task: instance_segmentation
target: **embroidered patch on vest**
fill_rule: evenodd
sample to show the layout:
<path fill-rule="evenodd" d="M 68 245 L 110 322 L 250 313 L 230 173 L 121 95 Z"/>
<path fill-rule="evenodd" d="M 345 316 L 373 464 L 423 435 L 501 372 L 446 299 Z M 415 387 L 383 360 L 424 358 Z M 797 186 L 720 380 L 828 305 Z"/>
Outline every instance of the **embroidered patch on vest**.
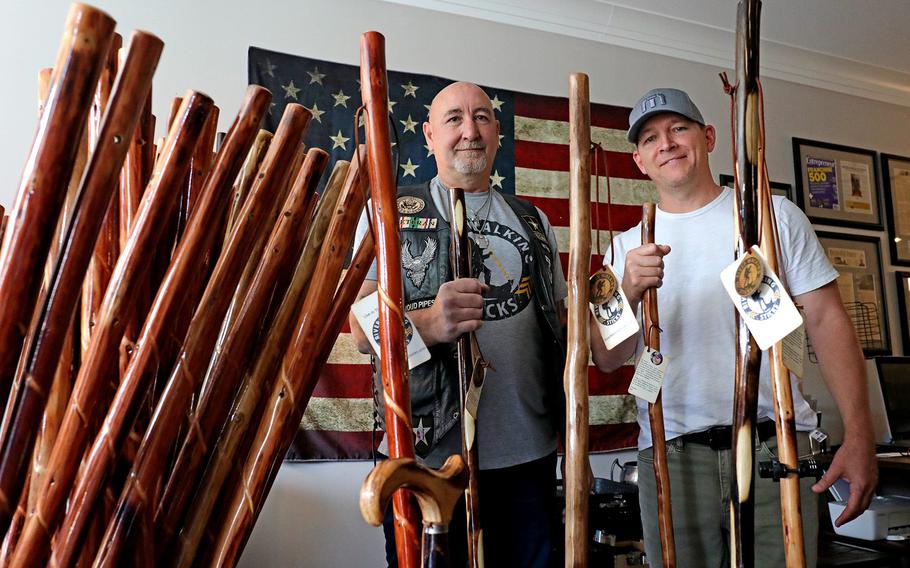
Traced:
<path fill-rule="evenodd" d="M 531 228 L 534 235 L 537 239 L 543 243 L 549 245 L 548 240 L 545 234 L 542 230 L 541 225 L 533 215 L 522 215 L 523 218 Z"/>
<path fill-rule="evenodd" d="M 399 229 L 424 230 L 436 230 L 438 220 L 434 218 L 413 217 L 409 216 L 401 216 L 399 222 Z"/>
<path fill-rule="evenodd" d="M 418 309 L 422 309 L 431 307 L 435 302 L 435 297 L 430 297 L 428 298 L 421 298 L 412 300 L 405 304 L 405 311 L 410 311 Z"/>
<path fill-rule="evenodd" d="M 435 257 L 438 250 L 438 240 L 431 237 L 426 237 L 423 251 L 418 256 L 414 256 L 410 249 L 410 241 L 404 241 L 401 249 L 402 266 L 407 276 L 416 288 L 420 288 L 426 277 L 428 267 Z"/>
<path fill-rule="evenodd" d="M 411 196 L 403 196 L 398 198 L 397 203 L 398 209 L 400 213 L 408 215 L 409 214 L 415 214 L 421 211 L 425 208 L 425 201 L 419 197 Z"/>
<path fill-rule="evenodd" d="M 418 456 L 423 457 L 427 456 L 434 442 L 434 423 L 432 415 L 416 415 L 412 417 L 412 423 L 414 435 L 414 449 Z"/>

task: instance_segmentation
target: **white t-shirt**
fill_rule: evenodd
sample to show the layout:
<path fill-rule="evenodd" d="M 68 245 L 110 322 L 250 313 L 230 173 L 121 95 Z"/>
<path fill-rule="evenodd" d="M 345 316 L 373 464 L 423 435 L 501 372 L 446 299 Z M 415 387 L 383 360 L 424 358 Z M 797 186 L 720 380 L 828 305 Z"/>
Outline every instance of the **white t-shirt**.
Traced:
<path fill-rule="evenodd" d="M 664 280 L 657 293 L 661 332 L 661 351 L 669 362 L 661 392 L 666 436 L 668 440 L 687 433 L 702 431 L 714 426 L 731 424 L 733 411 L 735 346 L 735 308 L 720 283 L 719 273 L 734 260 L 734 201 L 732 189 L 724 188 L 719 196 L 699 210 L 681 214 L 665 213 L 658 208 L 655 219 L 655 243 L 670 245 L 672 251 L 664 257 Z M 796 296 L 816 289 L 836 279 L 838 274 L 826 257 L 805 215 L 790 201 L 776 196 L 773 201 L 781 247 L 781 265 L 791 296 Z M 612 267 L 622 279 L 626 252 L 642 245 L 640 224 L 614 239 L 615 257 Z M 762 361 L 759 388 L 758 417 L 774 418 L 767 356 L 765 352 Z M 791 376 L 797 430 L 810 430 L 816 426 L 815 414 L 796 387 L 795 377 Z M 639 431 L 638 447 L 643 449 L 652 445 L 646 401 L 637 398 Z M 636 361 L 644 347 L 641 336 L 636 349 Z M 610 264 L 609 250 L 602 261 Z"/>

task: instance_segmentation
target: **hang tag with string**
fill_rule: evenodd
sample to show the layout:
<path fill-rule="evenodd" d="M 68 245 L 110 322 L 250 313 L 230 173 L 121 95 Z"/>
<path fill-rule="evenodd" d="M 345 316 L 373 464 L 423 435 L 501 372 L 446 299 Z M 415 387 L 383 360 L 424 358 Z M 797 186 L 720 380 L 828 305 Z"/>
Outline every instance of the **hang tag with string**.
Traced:
<path fill-rule="evenodd" d="M 806 336 L 804 324 L 802 324 L 784 338 L 782 342 L 782 359 L 785 366 L 798 377 L 802 379 L 804 372 L 804 364 L 807 347 Z"/>
<path fill-rule="evenodd" d="M 629 303 L 622 289 L 620 280 L 613 272 L 609 265 L 604 265 L 597 273 L 606 275 L 598 278 L 601 282 L 613 280 L 611 294 L 601 294 L 596 290 L 592 290 L 592 296 L 597 296 L 598 300 L 605 296 L 610 298 L 602 304 L 589 303 L 589 308 L 594 317 L 602 339 L 608 349 L 612 349 L 639 331 L 640 327 L 634 312 L 630 308 Z"/>
<path fill-rule="evenodd" d="M 652 404 L 656 401 L 661 389 L 668 363 L 667 358 L 659 351 L 646 348 L 640 357 L 628 390 L 629 393 Z"/>
<path fill-rule="evenodd" d="M 751 252 L 760 262 L 762 271 L 761 281 L 756 291 L 748 295 L 741 295 L 736 289 L 736 272 L 747 256 L 739 258 L 721 272 L 721 282 L 758 345 L 762 350 L 766 350 L 783 339 L 802 324 L 802 318 L 778 276 L 771 270 L 758 247 L 753 245 Z"/>
<path fill-rule="evenodd" d="M 358 323 L 363 331 L 378 357 L 380 352 L 379 335 L 378 291 L 363 298 L 352 305 L 352 310 Z M 405 313 L 404 323 L 407 348 L 409 370 L 414 368 L 430 359 L 430 354 L 416 327 Z"/>

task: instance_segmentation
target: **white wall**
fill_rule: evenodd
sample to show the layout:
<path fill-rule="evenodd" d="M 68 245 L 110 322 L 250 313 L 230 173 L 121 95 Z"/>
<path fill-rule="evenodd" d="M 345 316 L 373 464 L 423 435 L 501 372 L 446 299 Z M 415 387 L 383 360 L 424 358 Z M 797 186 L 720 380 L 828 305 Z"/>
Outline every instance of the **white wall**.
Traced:
<path fill-rule="evenodd" d="M 717 78 L 718 68 L 551 34 L 429 12 L 371 0 L 263 0 L 258 1 L 100 0 L 95 2 L 118 20 L 121 34 L 138 27 L 158 34 L 167 44 L 155 80 L 154 110 L 165 116 L 170 99 L 191 87 L 210 94 L 221 108 L 221 129 L 225 129 L 239 105 L 246 81 L 246 49 L 251 45 L 356 65 L 360 32 L 376 28 L 387 36 L 387 58 L 390 68 L 433 74 L 534 93 L 565 96 L 568 72 L 585 70 L 591 77 L 591 100 L 630 106 L 643 91 L 661 84 L 686 88 L 722 135 L 713 159 L 714 173 L 730 173 L 729 104 Z M 356 510 L 356 490 L 369 468 L 369 463 L 287 465 L 282 469 L 242 563 L 249 566 L 379 566 L 383 555 L 380 530 L 366 527 Z M 881 152 L 910 155 L 910 109 L 775 80 L 764 82 L 768 133 L 768 164 L 772 180 L 794 183 L 790 136 L 795 136 L 876 149 Z M 0 10 L 0 66 L 5 76 L 0 118 L 0 204 L 10 207 L 35 125 L 35 83 L 38 69 L 53 63 L 68 5 L 66 0 L 5 0 Z M 807 390 L 819 399 L 827 424 L 835 423 L 831 402 L 819 387 L 818 373 L 813 368 L 806 379 Z M 900 345 L 893 277 L 885 273 L 893 345 Z M 595 473 L 606 477 L 614 455 L 595 457 Z M 620 462 L 635 458 L 631 453 L 621 453 Z M 888 259 L 887 242 L 882 241 L 883 258 Z"/>

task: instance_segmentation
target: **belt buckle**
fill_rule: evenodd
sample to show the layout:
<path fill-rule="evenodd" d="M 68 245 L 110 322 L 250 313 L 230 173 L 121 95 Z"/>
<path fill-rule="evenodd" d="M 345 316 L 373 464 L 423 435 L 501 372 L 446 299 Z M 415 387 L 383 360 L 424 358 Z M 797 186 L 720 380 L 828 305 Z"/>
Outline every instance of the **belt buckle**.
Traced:
<path fill-rule="evenodd" d="M 708 444 L 711 449 L 715 451 L 730 449 L 732 445 L 730 437 L 732 433 L 732 428 L 721 426 L 715 426 L 707 430 Z"/>

